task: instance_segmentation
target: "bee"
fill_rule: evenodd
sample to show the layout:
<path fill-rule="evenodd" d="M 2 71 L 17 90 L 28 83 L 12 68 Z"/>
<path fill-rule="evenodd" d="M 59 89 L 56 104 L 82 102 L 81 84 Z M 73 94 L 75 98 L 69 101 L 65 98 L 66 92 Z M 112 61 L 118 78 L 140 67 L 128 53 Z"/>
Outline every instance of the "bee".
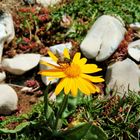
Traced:
<path fill-rule="evenodd" d="M 57 64 L 61 65 L 64 64 L 69 64 L 70 65 L 71 61 L 72 60 L 65 57 L 63 57 L 58 51 L 57 54 L 56 54 L 58 59 Z"/>
<path fill-rule="evenodd" d="M 62 64 L 69 64 L 70 66 L 71 60 L 67 58 L 62 58 L 62 57 L 58 59 L 57 64 L 61 65 Z"/>

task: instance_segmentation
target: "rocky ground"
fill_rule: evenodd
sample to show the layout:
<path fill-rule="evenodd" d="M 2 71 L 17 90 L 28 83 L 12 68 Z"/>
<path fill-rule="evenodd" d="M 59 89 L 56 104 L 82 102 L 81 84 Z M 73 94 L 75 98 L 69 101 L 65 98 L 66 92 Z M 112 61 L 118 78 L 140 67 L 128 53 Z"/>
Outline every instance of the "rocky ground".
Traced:
<path fill-rule="evenodd" d="M 85 16 L 80 15 L 80 12 L 77 13 L 77 18 L 70 13 L 64 12 L 63 8 L 72 1 L 58 1 L 59 4 L 56 4 L 56 1 L 38 1 L 31 0 L 17 1 L 15 0 L 10 2 L 7 0 L 0 2 L 0 6 L 2 9 L 0 12 L 0 58 L 1 67 L 0 74 L 0 112 L 2 120 L 6 119 L 5 115 L 19 116 L 27 113 L 31 111 L 33 105 L 42 100 L 43 91 L 50 82 L 47 77 L 42 77 L 36 73 L 40 70 L 49 68 L 38 63 L 42 60 L 53 63 L 47 54 L 49 48 L 53 53 L 61 55 L 64 49 L 67 48 L 71 51 L 71 57 L 78 51 L 82 52 L 82 56 L 86 57 L 90 63 L 95 63 L 104 70 L 99 74 L 104 76 L 105 82 L 98 85 L 100 87 L 102 94 L 106 94 L 106 88 L 110 91 L 115 91 L 121 97 L 127 95 L 128 91 L 132 91 L 139 96 L 140 88 L 139 84 L 140 82 L 140 71 L 139 67 L 140 63 L 140 22 L 131 22 L 127 23 L 122 17 L 118 15 L 106 14 L 106 13 L 99 16 L 96 16 L 97 10 L 94 11 L 90 20 L 87 15 Z M 12 124 L 7 127 L 10 128 L 14 128 L 18 124 Z M 57 80 L 52 82 L 56 85 Z M 59 13 L 59 8 L 63 11 Z M 55 5 L 54 8 L 50 6 Z"/>

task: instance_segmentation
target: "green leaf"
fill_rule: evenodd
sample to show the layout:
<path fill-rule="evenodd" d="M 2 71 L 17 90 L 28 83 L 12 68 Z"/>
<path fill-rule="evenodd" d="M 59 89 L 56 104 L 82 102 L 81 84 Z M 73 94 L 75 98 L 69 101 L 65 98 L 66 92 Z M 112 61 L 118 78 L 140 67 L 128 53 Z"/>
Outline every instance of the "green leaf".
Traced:
<path fill-rule="evenodd" d="M 22 42 L 22 38 L 20 36 L 18 39 L 17 37 L 16 44 L 18 44 Z"/>
<path fill-rule="evenodd" d="M 52 118 L 52 114 L 54 117 L 54 112 L 52 108 L 52 106 L 51 108 L 48 104 L 48 109 L 46 118 L 48 119 L 46 120 L 50 119 L 51 116 Z"/>
<path fill-rule="evenodd" d="M 107 140 L 108 138 L 107 139 L 107 135 L 103 130 L 103 129 L 97 126 L 94 125 L 93 124 L 87 132 L 85 136 L 83 136 L 85 137 L 81 139 L 84 140 Z"/>
<path fill-rule="evenodd" d="M 47 22 L 49 23 L 46 25 L 46 31 L 47 31 L 52 27 L 52 23 L 51 22 Z"/>
<path fill-rule="evenodd" d="M 82 103 L 83 101 L 83 95 L 79 90 L 78 93 L 77 97 L 74 97 L 70 94 L 69 93 L 67 107 L 66 108 L 62 115 L 62 118 L 65 118 L 72 114 L 75 110 L 77 106 L 78 105 Z M 63 90 L 56 98 L 56 105 L 58 108 L 59 110 L 59 106 L 60 107 L 65 94 L 64 94 Z"/>
<path fill-rule="evenodd" d="M 92 125 L 88 123 L 84 123 L 80 124 L 80 125 L 73 128 L 69 129 L 64 132 L 61 133 L 61 137 L 65 140 L 73 140 L 71 139 L 76 140 L 107 140 L 107 136 L 103 130 L 99 127 L 94 125 Z"/>
<path fill-rule="evenodd" d="M 62 118 L 62 115 L 65 110 L 67 106 L 68 100 L 68 95 L 65 95 L 59 109 L 57 113 L 56 120 L 54 125 L 54 129 L 58 129 L 59 128 L 58 125 L 59 120 Z M 60 122 L 61 122 L 61 121 L 60 120 Z"/>
<path fill-rule="evenodd" d="M 0 129 L 0 133 L 2 134 L 3 133 L 16 133 L 20 131 L 24 128 L 30 125 L 30 122 L 24 122 L 20 124 L 13 130 L 5 129 Z"/>
<path fill-rule="evenodd" d="M 56 121 L 54 110 L 53 112 L 52 106 L 51 108 L 48 104 L 48 109 L 46 118 L 48 122 L 48 126 L 49 124 L 51 128 L 53 127 L 54 123 L 55 119 Z"/>

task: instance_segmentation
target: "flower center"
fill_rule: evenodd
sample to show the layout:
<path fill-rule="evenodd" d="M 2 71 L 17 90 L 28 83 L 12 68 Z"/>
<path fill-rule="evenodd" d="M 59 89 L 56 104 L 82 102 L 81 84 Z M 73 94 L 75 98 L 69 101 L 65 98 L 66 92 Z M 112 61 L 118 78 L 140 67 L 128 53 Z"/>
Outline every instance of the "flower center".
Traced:
<path fill-rule="evenodd" d="M 64 73 L 69 77 L 76 77 L 80 75 L 81 71 L 81 70 L 79 66 L 75 64 L 71 64 L 70 66 L 65 69 Z"/>

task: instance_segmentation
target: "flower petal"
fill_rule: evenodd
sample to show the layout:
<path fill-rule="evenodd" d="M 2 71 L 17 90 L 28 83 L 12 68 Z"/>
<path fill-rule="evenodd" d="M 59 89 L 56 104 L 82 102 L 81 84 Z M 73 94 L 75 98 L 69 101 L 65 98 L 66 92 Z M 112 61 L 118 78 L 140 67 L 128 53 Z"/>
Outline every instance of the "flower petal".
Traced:
<path fill-rule="evenodd" d="M 82 79 L 84 84 L 88 87 L 91 93 L 95 93 L 96 91 L 96 87 L 89 81 L 85 79 Z"/>
<path fill-rule="evenodd" d="M 69 52 L 67 48 L 65 48 L 63 53 L 64 57 L 68 58 L 69 60 L 70 58 Z"/>
<path fill-rule="evenodd" d="M 82 92 L 87 95 L 91 94 L 90 93 L 90 90 L 89 89 L 85 83 L 84 81 L 83 83 L 83 79 L 79 77 L 80 78 L 76 78 L 79 79 L 77 81 L 78 85 L 77 85 L 81 92 Z"/>
<path fill-rule="evenodd" d="M 101 78 L 101 76 L 92 76 L 85 74 L 81 74 L 81 77 L 96 83 L 100 82 L 104 82 L 104 80 L 105 79 Z"/>
<path fill-rule="evenodd" d="M 71 78 L 67 78 L 67 82 L 65 88 L 64 86 L 64 90 L 65 94 L 68 94 L 70 91 L 72 87 L 72 85 L 73 79 Z"/>
<path fill-rule="evenodd" d="M 41 64 L 46 66 L 55 68 L 59 69 L 60 67 L 52 64 L 42 60 L 41 59 L 40 64 Z"/>
<path fill-rule="evenodd" d="M 77 78 L 73 78 L 72 84 L 71 91 L 72 96 L 76 97 L 77 96 L 78 88 L 78 82 Z"/>
<path fill-rule="evenodd" d="M 86 58 L 83 58 L 79 60 L 79 64 L 82 65 L 86 64 L 87 60 Z"/>
<path fill-rule="evenodd" d="M 50 51 L 47 52 L 48 54 L 52 59 L 53 60 L 56 62 L 58 61 L 58 58 Z"/>
<path fill-rule="evenodd" d="M 96 92 L 98 93 L 102 92 L 101 91 L 99 87 L 95 85 L 96 89 Z"/>
<path fill-rule="evenodd" d="M 61 92 L 64 87 L 66 83 L 66 79 L 61 79 L 61 80 L 58 84 L 54 92 L 57 96 L 60 92 Z"/>
<path fill-rule="evenodd" d="M 48 79 L 46 80 L 52 81 L 56 79 L 56 77 L 48 77 Z"/>
<path fill-rule="evenodd" d="M 44 76 L 49 76 L 58 78 L 62 78 L 66 76 L 64 73 L 64 72 L 58 70 L 52 69 L 48 69 L 50 70 L 43 70 L 38 72 L 38 74 L 40 74 Z"/>
<path fill-rule="evenodd" d="M 81 68 L 83 73 L 93 73 L 103 70 L 100 68 L 98 68 L 96 64 L 85 64 L 87 65 L 83 65 Z"/>
<path fill-rule="evenodd" d="M 72 59 L 72 63 L 78 64 L 79 60 L 80 60 L 81 54 L 80 53 L 76 53 L 74 56 L 73 61 Z"/>

